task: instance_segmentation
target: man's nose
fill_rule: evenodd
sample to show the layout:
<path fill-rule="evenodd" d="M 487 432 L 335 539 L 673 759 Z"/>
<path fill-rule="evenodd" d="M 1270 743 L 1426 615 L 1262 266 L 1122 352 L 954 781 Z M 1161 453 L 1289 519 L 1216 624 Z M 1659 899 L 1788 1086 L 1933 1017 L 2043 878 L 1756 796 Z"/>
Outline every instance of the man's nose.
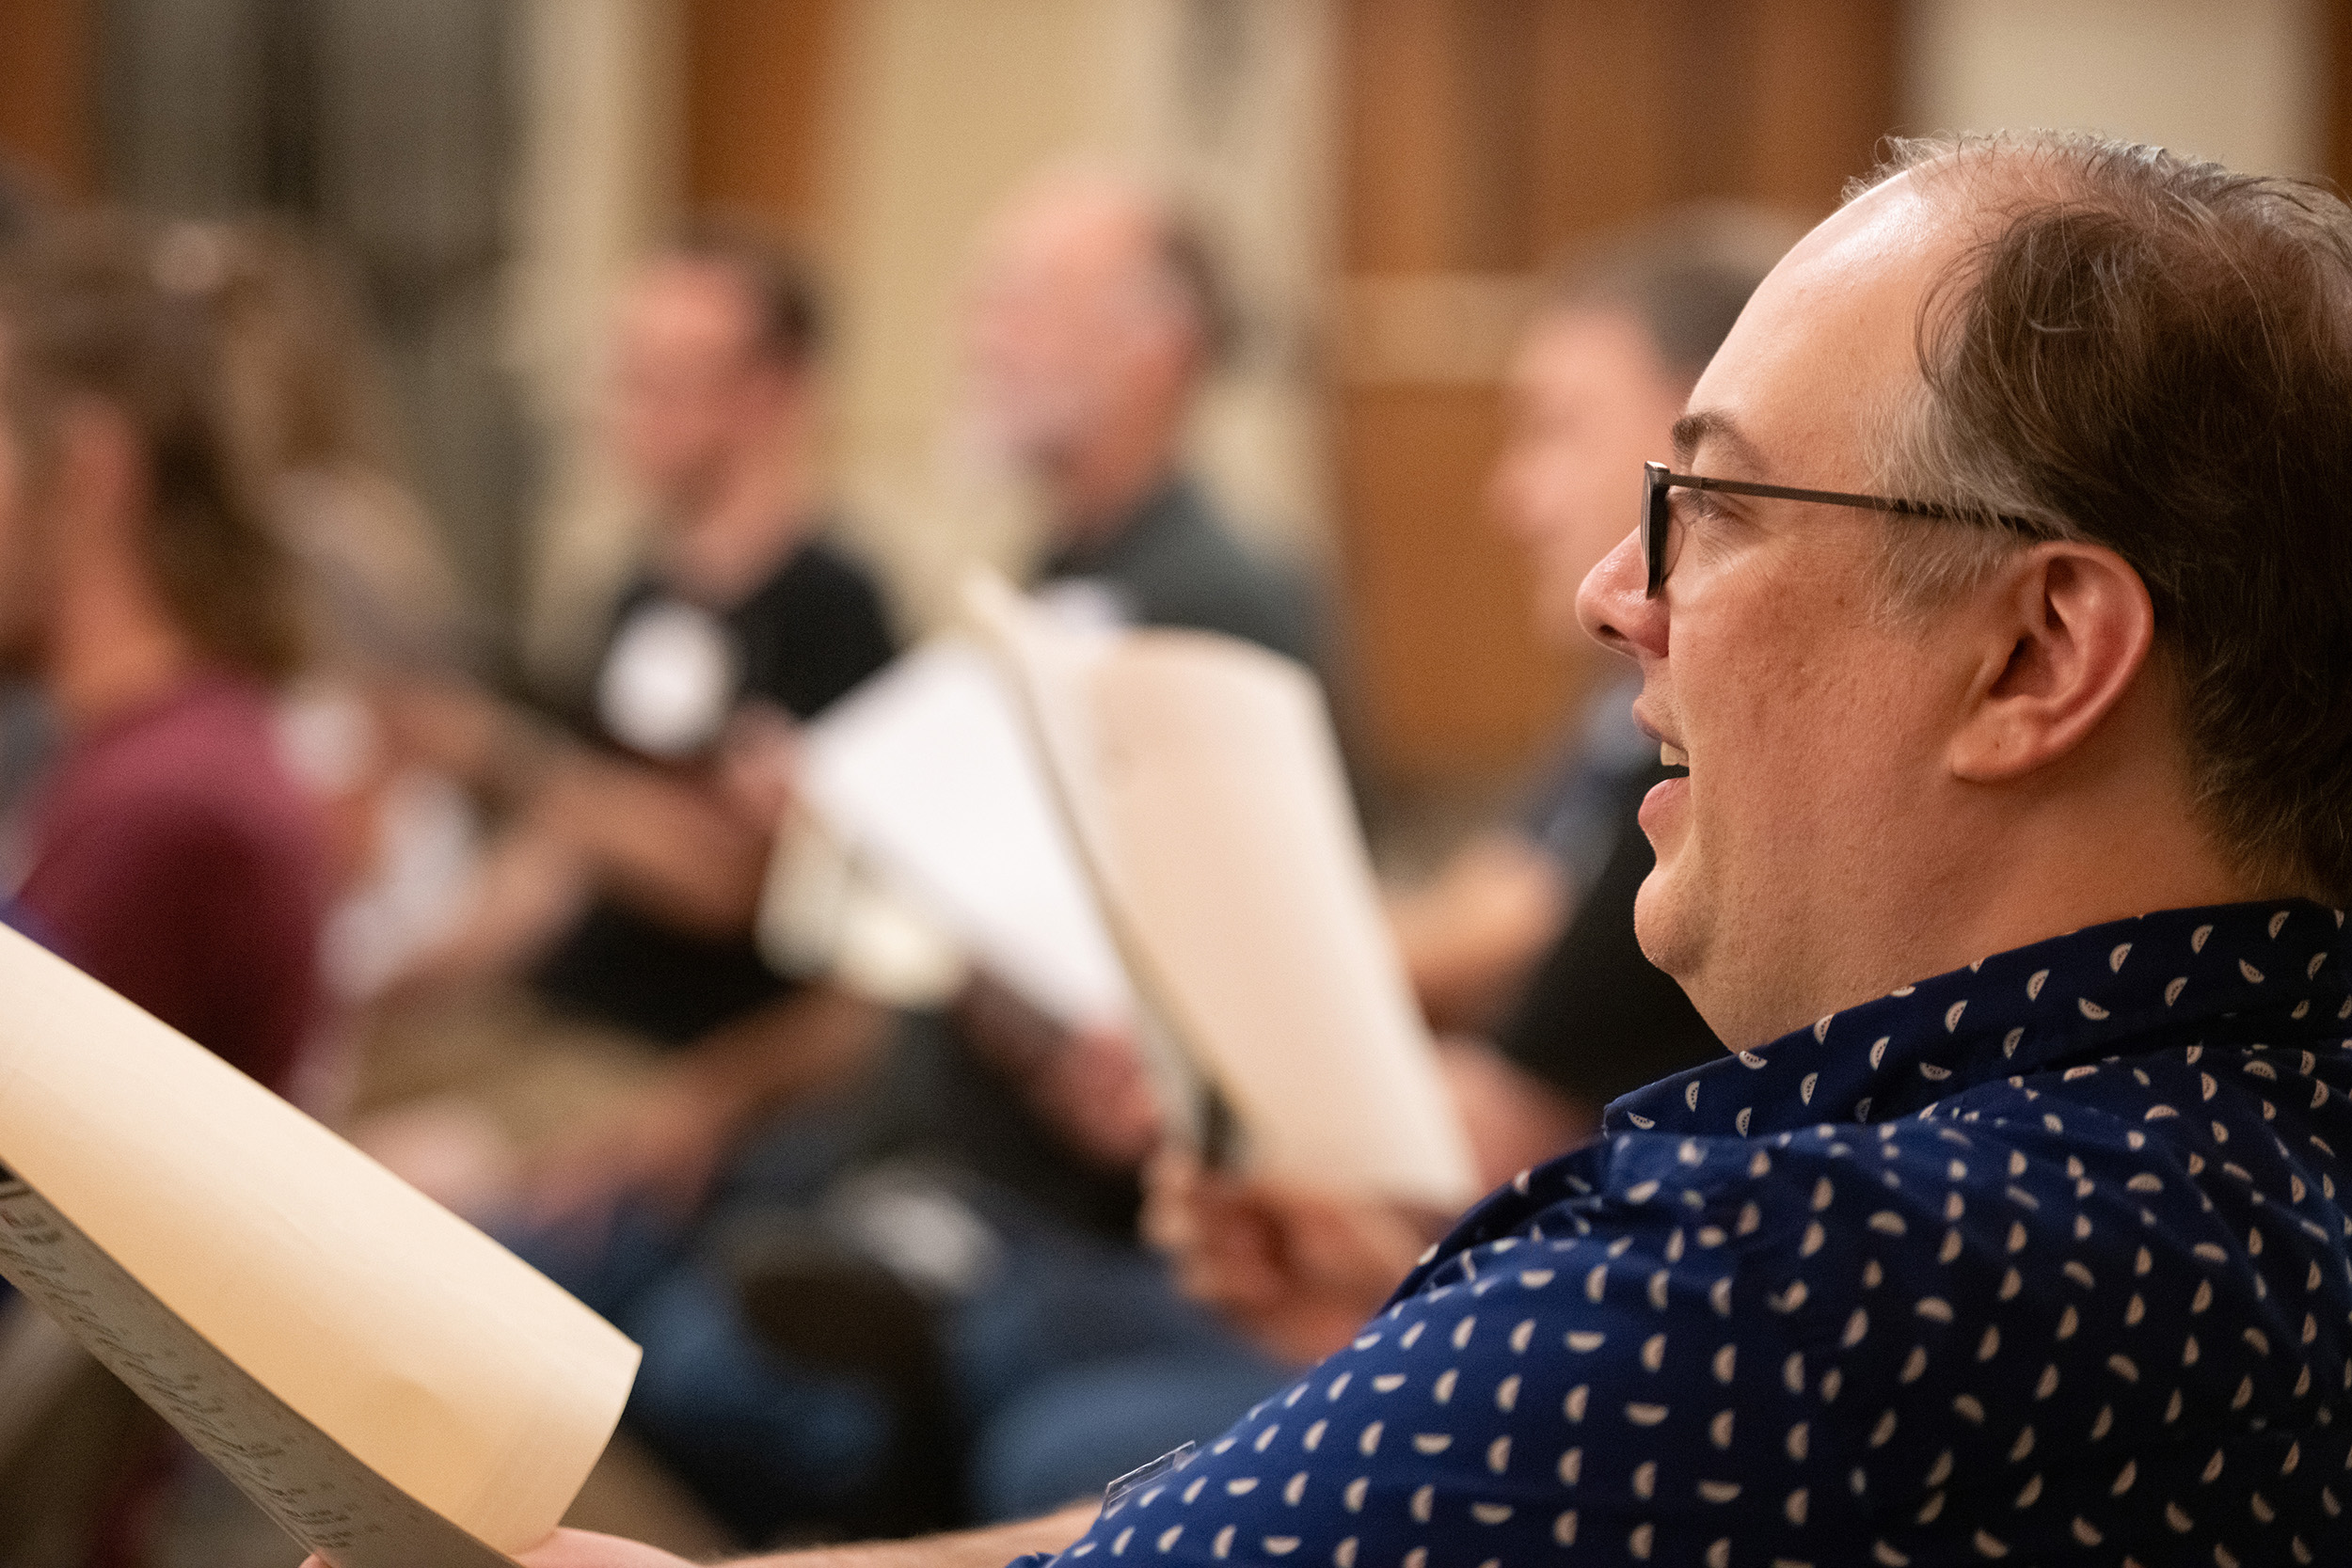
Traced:
<path fill-rule="evenodd" d="M 1663 657 L 1667 650 L 1667 617 L 1663 598 L 1646 597 L 1646 564 L 1638 531 L 1629 532 L 1586 576 L 1580 589 L 1577 602 L 1579 622 L 1588 635 L 1613 651 L 1632 657 Z"/>

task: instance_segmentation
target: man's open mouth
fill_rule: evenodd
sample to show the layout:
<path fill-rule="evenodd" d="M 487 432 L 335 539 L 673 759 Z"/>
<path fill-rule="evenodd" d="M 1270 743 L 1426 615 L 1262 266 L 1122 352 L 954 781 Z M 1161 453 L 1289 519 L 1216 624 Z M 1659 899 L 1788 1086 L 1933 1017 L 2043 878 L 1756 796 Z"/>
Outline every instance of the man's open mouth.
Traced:
<path fill-rule="evenodd" d="M 1687 752 L 1672 743 L 1661 740 L 1660 746 L 1660 762 L 1663 766 L 1687 769 L 1689 766 L 1689 756 Z"/>

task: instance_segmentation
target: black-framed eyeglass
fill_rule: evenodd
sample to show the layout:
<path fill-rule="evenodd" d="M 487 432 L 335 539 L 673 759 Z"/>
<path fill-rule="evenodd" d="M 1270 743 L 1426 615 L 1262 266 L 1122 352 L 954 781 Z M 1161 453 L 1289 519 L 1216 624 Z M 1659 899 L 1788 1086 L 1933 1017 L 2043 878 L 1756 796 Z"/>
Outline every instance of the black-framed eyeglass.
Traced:
<path fill-rule="evenodd" d="M 1640 531 L 1646 568 L 1645 596 L 1655 598 L 1661 591 L 1674 562 L 1669 491 L 1683 488 L 1855 508 L 1946 520 L 1977 521 L 1982 514 L 1962 512 L 1945 505 L 1899 499 L 1791 487 L 1672 472 L 1666 464 L 1651 461 L 1644 464 L 1644 496 Z M 1998 515 L 1994 521 L 2031 535 L 2044 531 L 2026 519 Z"/>

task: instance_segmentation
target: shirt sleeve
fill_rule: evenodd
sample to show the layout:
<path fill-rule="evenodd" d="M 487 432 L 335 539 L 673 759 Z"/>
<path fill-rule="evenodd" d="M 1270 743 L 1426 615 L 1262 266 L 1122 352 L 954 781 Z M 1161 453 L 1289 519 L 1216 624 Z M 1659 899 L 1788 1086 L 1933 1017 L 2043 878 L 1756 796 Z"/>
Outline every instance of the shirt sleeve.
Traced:
<path fill-rule="evenodd" d="M 1813 1513 L 1810 1493 L 1828 1493 L 1835 1444 L 1812 1445 L 1808 1432 L 1834 1365 L 1806 1336 L 1814 1316 L 1772 1311 L 1763 1275 L 1746 1261 L 1762 1219 L 1734 1246 L 1741 1205 L 1704 1170 L 1677 1173 L 1672 1145 L 1566 1168 L 1565 1180 L 1586 1187 L 1513 1232 L 1461 1248 L 1419 1279 L 1344 1349 L 1234 1424 L 1184 1471 L 1109 1508 L 1063 1562 L 1092 1557 L 1207 1562 L 1295 1558 L 1344 1568 L 1551 1561 L 1571 1547 L 1578 1561 L 1711 1562 L 1740 1538 L 1757 1560 Z"/>
<path fill-rule="evenodd" d="M 312 887 L 285 856 L 199 805 L 166 800 L 81 829 L 47 846 L 20 896 L 61 956 L 264 1084 L 278 1087 L 306 1042 L 316 988 Z"/>

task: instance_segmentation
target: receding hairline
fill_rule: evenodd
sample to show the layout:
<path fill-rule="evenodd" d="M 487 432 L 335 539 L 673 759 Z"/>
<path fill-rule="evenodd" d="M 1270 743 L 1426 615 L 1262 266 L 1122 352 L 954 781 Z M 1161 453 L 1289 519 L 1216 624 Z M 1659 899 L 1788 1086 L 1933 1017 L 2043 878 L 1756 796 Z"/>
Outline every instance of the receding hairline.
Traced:
<path fill-rule="evenodd" d="M 1924 199 L 1948 201 L 1954 186 L 1962 186 L 1994 214 L 2006 213 L 2021 202 L 2071 200 L 2091 195 L 2092 187 L 2065 156 L 2074 133 L 2034 130 L 2030 132 L 1967 133 L 1888 139 L 1889 154 L 1869 171 L 1848 182 L 1841 195 L 1840 209 L 1869 194 L 1907 178 Z"/>
<path fill-rule="evenodd" d="M 1214 368 L 1228 357 L 1241 330 L 1232 277 L 1208 211 L 1179 182 L 1110 161 L 1080 156 L 1049 164 L 1015 187 L 983 228 L 979 251 L 984 267 L 1009 248 L 1009 237 L 1032 225 L 1111 241 L 1100 283 L 1108 290 L 1161 302 L 1173 309 L 1204 365 Z"/>
<path fill-rule="evenodd" d="M 1008 237 L 1035 228 L 1110 236 L 1118 242 L 1115 252 L 1122 265 L 1148 270 L 1154 265 L 1163 238 L 1178 220 L 1175 199 L 1145 177 L 1089 162 L 1054 165 L 1021 183 L 995 212 L 986 228 L 983 252 L 1002 247 Z"/>

